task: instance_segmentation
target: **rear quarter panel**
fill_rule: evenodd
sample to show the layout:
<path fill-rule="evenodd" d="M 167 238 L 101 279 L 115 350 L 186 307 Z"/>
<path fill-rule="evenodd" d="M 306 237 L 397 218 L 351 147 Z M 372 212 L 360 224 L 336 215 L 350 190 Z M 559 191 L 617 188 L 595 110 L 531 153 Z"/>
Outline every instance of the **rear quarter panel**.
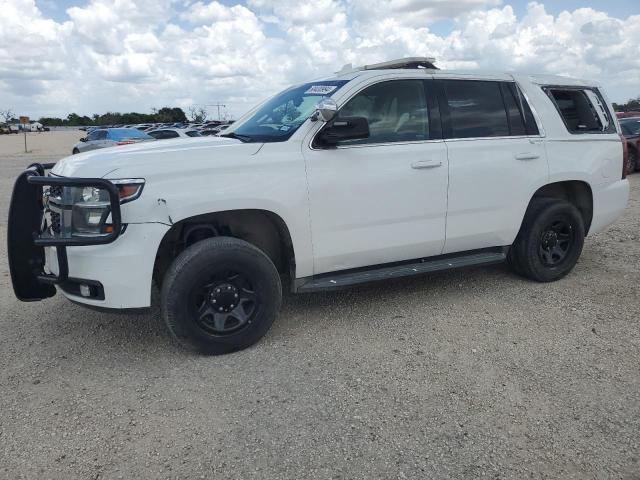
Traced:
<path fill-rule="evenodd" d="M 623 149 L 618 132 L 609 134 L 571 134 L 567 129 L 555 105 L 543 90 L 543 85 L 539 83 L 542 79 L 526 77 L 518 80 L 526 94 L 530 98 L 544 128 L 545 142 L 549 164 L 550 183 L 566 180 L 581 180 L 590 184 L 592 188 L 620 180 L 622 171 L 622 155 Z M 603 95 L 610 112 L 614 111 L 600 86 L 594 83 L 585 88 L 598 88 Z M 566 84 L 575 86 L 576 80 L 566 79 Z M 549 84 L 558 84 L 558 78 L 548 80 Z M 613 120 L 618 131 L 617 121 Z"/>
<path fill-rule="evenodd" d="M 549 183 L 576 180 L 585 182 L 590 186 L 593 194 L 593 219 L 590 232 L 601 230 L 620 216 L 626 206 L 629 188 L 626 180 L 622 181 L 623 146 L 619 134 L 619 126 L 615 117 L 616 132 L 604 134 L 571 134 L 566 127 L 555 105 L 542 89 L 545 83 L 549 85 L 559 85 L 557 77 L 543 81 L 537 78 L 525 77 L 518 80 L 526 94 L 531 100 L 545 132 L 545 145 L 549 167 Z M 581 86 L 588 88 L 598 88 L 604 99 L 612 116 L 613 109 L 602 88 L 596 83 L 581 83 L 567 78 L 566 85 Z"/>

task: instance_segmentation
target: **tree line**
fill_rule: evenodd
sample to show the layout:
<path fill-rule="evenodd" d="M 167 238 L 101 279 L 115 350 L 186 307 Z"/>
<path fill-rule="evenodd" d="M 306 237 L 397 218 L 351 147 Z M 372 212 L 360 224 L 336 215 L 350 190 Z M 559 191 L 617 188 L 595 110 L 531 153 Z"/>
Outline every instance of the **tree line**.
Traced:
<path fill-rule="evenodd" d="M 623 104 L 619 104 L 613 103 L 614 110 L 618 112 L 640 111 L 640 95 L 634 99 L 629 100 Z"/>
<path fill-rule="evenodd" d="M 178 107 L 164 107 L 149 114 L 145 113 L 131 112 L 127 113 L 109 112 L 102 114 L 95 114 L 90 117 L 85 115 L 82 116 L 75 113 L 70 113 L 66 118 L 50 117 L 42 117 L 38 121 L 46 126 L 89 126 L 93 125 L 98 126 L 106 125 L 123 124 L 160 123 L 166 123 L 187 122 L 187 117 L 182 109 Z"/>

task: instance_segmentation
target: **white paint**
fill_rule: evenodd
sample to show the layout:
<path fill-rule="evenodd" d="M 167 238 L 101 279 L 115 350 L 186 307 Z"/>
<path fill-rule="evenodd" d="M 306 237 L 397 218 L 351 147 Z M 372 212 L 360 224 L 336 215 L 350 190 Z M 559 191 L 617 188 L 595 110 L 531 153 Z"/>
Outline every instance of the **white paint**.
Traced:
<path fill-rule="evenodd" d="M 199 214 L 238 209 L 263 209 L 280 216 L 289 229 L 294 248 L 297 278 L 333 271 L 487 247 L 510 245 L 515 238 L 532 195 L 538 188 L 552 182 L 575 180 L 585 181 L 594 193 L 594 216 L 591 231 L 599 231 L 622 214 L 628 197 L 628 182 L 621 180 L 622 146 L 617 134 L 570 135 L 551 101 L 531 77 L 499 74 L 467 75 L 419 70 L 397 71 L 366 71 L 344 77 L 352 80 L 332 96 L 339 106 L 369 84 L 396 79 L 419 78 L 516 79 L 531 104 L 541 131 L 539 136 L 426 141 L 343 147 L 335 149 L 312 149 L 311 142 L 323 122 L 307 120 L 288 141 L 275 143 L 243 143 L 230 139 L 212 138 L 150 142 L 80 154 L 60 161 L 54 170 L 56 174 L 75 177 L 144 178 L 146 182 L 141 198 L 122 206 L 122 218 L 130 227 L 113 245 L 68 248 L 70 275 L 99 281 L 105 286 L 106 301 L 73 298 L 77 301 L 113 307 L 148 307 L 152 268 L 158 245 L 171 224 Z M 562 76 L 546 80 L 561 84 Z"/>

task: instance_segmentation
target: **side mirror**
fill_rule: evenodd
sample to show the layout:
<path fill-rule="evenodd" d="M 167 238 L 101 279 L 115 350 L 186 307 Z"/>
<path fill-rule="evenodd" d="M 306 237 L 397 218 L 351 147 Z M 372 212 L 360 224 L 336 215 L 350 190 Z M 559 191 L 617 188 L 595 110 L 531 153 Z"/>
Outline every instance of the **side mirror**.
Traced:
<path fill-rule="evenodd" d="M 319 117 L 322 121 L 327 122 L 331 121 L 335 117 L 337 113 L 338 107 L 336 103 L 333 99 L 329 98 L 323 98 L 316 106 L 316 119 Z"/>
<path fill-rule="evenodd" d="M 81 138 L 80 139 L 81 142 L 86 142 L 87 140 L 87 138 L 85 137 L 83 137 Z"/>
<path fill-rule="evenodd" d="M 344 117 L 342 118 L 336 118 L 332 123 L 327 125 L 320 133 L 317 137 L 321 145 L 328 146 L 335 146 L 339 141 L 369 138 L 369 129 L 368 120 L 364 117 Z"/>

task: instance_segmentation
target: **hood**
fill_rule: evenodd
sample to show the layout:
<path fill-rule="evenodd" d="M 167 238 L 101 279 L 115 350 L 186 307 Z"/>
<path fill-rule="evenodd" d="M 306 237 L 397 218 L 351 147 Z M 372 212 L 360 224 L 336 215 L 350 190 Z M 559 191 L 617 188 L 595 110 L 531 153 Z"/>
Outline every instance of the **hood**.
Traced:
<path fill-rule="evenodd" d="M 262 143 L 243 143 L 237 139 L 220 137 L 182 138 L 166 140 L 147 141 L 126 145 L 99 149 L 66 157 L 59 161 L 51 171 L 55 175 L 70 177 L 86 177 L 102 178 L 115 170 L 127 167 L 151 171 L 161 167 L 163 163 L 179 163 L 185 166 L 192 161 L 199 163 L 203 161 L 210 162 L 218 158 L 224 157 L 251 156 L 260 150 Z"/>

